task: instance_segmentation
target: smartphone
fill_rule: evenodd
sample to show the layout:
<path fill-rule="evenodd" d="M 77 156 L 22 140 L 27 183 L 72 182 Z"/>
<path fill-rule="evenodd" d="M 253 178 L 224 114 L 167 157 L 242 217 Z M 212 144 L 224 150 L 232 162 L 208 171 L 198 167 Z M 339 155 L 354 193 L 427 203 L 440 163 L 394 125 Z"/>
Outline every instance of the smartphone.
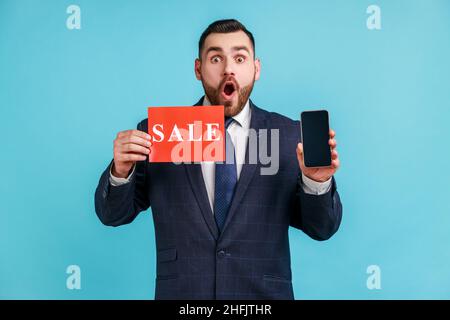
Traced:
<path fill-rule="evenodd" d="M 315 111 L 305 111 L 301 113 L 301 120 L 300 124 L 301 130 L 301 137 L 303 145 L 303 150 L 304 162 L 306 167 L 326 167 L 331 166 L 331 148 L 328 142 L 330 138 L 329 133 L 329 115 L 327 110 L 317 110 Z"/>

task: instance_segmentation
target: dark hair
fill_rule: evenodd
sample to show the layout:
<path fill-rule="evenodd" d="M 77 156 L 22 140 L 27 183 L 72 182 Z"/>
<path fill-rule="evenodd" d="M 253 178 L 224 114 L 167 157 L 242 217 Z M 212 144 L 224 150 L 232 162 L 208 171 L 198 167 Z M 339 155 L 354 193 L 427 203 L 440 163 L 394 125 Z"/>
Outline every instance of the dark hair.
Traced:
<path fill-rule="evenodd" d="M 247 30 L 245 26 L 237 20 L 233 19 L 226 19 L 224 20 L 218 20 L 210 24 L 205 30 L 202 34 L 199 41 L 199 52 L 198 50 L 199 59 L 201 59 L 201 50 L 203 49 L 204 43 L 208 35 L 212 33 L 230 33 L 240 31 L 244 31 L 251 41 L 254 53 L 255 51 L 255 43 L 254 38 L 251 32 Z"/>

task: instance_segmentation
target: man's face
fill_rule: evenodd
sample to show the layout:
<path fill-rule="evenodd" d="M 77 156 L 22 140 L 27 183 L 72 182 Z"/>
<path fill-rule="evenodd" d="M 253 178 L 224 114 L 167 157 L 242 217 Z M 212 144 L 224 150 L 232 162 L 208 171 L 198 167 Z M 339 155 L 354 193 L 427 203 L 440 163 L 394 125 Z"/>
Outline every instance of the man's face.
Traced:
<path fill-rule="evenodd" d="M 195 64 L 195 70 L 197 79 L 202 81 L 205 93 L 212 105 L 224 105 L 225 109 L 225 116 L 230 117 L 236 115 L 242 110 L 250 95 L 255 81 L 259 79 L 260 71 L 260 61 L 254 59 L 254 54 L 251 41 L 244 31 L 238 31 L 231 33 L 213 33 L 207 36 L 201 54 L 201 60 L 196 59 Z"/>

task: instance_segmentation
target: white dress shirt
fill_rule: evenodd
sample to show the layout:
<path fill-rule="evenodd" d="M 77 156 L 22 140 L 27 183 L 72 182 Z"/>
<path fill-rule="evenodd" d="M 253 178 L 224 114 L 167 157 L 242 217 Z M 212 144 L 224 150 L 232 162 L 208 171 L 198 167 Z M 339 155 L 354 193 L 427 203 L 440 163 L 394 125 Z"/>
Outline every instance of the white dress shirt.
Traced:
<path fill-rule="evenodd" d="M 233 117 L 234 121 L 228 126 L 227 130 L 232 140 L 235 150 L 237 177 L 239 179 L 242 168 L 245 161 L 245 156 L 248 138 L 247 140 L 250 125 L 251 115 L 251 111 L 248 100 L 240 113 Z M 200 163 L 210 205 L 213 212 L 214 212 L 215 178 L 215 162 L 204 162 Z M 315 195 L 321 195 L 327 193 L 331 187 L 331 178 L 324 182 L 317 182 L 307 177 L 302 173 L 303 182 L 302 187 L 305 193 Z M 135 167 L 127 178 L 120 178 L 113 176 L 110 171 L 110 182 L 112 186 L 118 186 L 129 182 L 134 173 Z M 205 95 L 203 102 L 204 107 L 210 105 L 210 103 Z"/>

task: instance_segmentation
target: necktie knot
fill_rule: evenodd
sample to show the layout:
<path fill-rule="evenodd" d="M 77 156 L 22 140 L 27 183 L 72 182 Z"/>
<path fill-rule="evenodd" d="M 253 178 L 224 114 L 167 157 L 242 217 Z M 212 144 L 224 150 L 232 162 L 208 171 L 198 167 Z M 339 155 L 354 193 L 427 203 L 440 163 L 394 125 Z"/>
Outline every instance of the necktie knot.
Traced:
<path fill-rule="evenodd" d="M 234 120 L 232 117 L 225 117 L 225 128 L 228 128 L 229 126 Z"/>

